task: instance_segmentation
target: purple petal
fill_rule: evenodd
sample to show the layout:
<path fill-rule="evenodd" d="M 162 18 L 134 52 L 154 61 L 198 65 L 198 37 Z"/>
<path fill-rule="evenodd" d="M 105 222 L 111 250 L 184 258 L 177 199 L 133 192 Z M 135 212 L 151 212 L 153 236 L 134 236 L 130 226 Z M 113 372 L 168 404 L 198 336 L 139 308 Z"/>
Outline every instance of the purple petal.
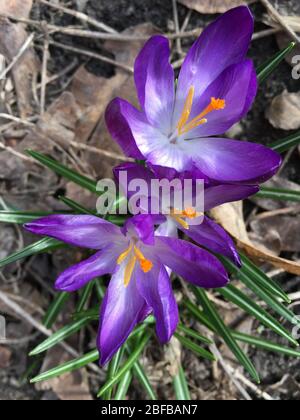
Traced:
<path fill-rule="evenodd" d="M 161 224 L 160 225 L 156 230 L 155 233 L 156 236 L 162 236 L 178 238 L 178 229 L 177 225 L 172 219 L 168 218 L 167 219 L 167 220 Z"/>
<path fill-rule="evenodd" d="M 173 110 L 174 108 L 175 86 L 175 78 L 173 69 L 169 61 L 170 57 L 170 49 L 168 39 L 162 36 L 153 36 L 146 44 L 138 56 L 135 63 L 134 74 L 136 86 L 140 103 L 142 108 L 145 112 L 148 120 L 150 124 L 158 128 L 166 134 L 170 133 Z"/>
<path fill-rule="evenodd" d="M 117 98 L 109 104 L 106 110 L 105 117 L 107 127 L 110 133 L 113 138 L 119 145 L 123 151 L 126 156 L 131 157 L 137 159 L 143 159 L 143 156 L 137 147 L 131 131 L 126 119 L 122 113 L 122 109 L 123 101 Z"/>
<path fill-rule="evenodd" d="M 140 157 L 137 159 L 142 159 L 141 155 L 146 158 L 151 164 L 176 168 L 175 169 L 180 172 L 184 170 L 191 161 L 190 157 L 186 156 L 179 147 L 170 143 L 168 137 L 155 127 L 150 125 L 143 114 L 136 109 L 129 103 L 121 99 L 115 99 L 115 108 L 118 103 L 118 112 L 120 115 L 115 118 L 110 126 L 108 125 L 110 131 L 113 137 L 120 145 L 126 154 L 136 158 L 136 156 L 130 155 L 127 149 L 128 145 L 132 146 L 131 141 L 132 137 L 135 141 L 136 145 L 140 152 Z M 121 117 L 119 116 L 122 115 L 123 122 L 127 122 L 128 129 L 119 128 L 118 127 L 118 121 Z M 131 136 L 128 136 L 128 130 L 130 130 Z M 116 137 L 116 128 L 118 132 Z"/>
<path fill-rule="evenodd" d="M 124 226 L 123 230 L 124 234 L 129 233 L 137 236 L 137 238 L 145 244 L 150 245 L 154 245 L 155 241 L 154 236 L 154 220 L 151 215 L 147 215 L 141 214 L 143 215 L 138 215 L 131 218 L 127 220 Z"/>
<path fill-rule="evenodd" d="M 25 225 L 24 226 L 27 230 L 35 234 L 48 236 L 72 245 L 85 248 L 94 249 L 100 249 L 106 246 L 112 242 L 119 242 L 123 240 L 120 228 L 109 222 L 96 216 L 82 215 L 75 216 L 71 215 L 52 215 L 47 217 L 41 218 Z"/>
<path fill-rule="evenodd" d="M 243 6 L 232 9 L 221 16 L 214 22 L 205 29 L 199 38 L 194 44 L 188 54 L 183 65 L 179 76 L 176 101 L 175 120 L 177 122 L 182 112 L 190 87 L 194 85 L 196 95 L 195 99 L 200 96 L 215 79 L 229 66 L 243 61 L 248 51 L 254 28 L 254 20 L 249 8 Z"/>
<path fill-rule="evenodd" d="M 207 288 L 217 288 L 224 287 L 229 281 L 228 275 L 225 269 L 218 259 L 206 251 L 186 241 L 172 238 L 162 237 L 158 237 L 157 240 L 156 251 L 158 256 L 163 264 L 171 269 L 176 273 L 181 276 L 187 281 L 200 287 Z"/>
<path fill-rule="evenodd" d="M 170 278 L 164 266 L 157 264 L 149 273 L 145 274 L 140 269 L 137 275 L 137 285 L 139 292 L 149 306 L 153 309 L 153 313 L 156 319 L 156 329 L 158 337 L 162 344 L 169 341 L 176 330 L 179 320 L 178 308 L 172 289 Z"/>
<path fill-rule="evenodd" d="M 138 322 L 145 314 L 145 301 L 140 295 L 137 289 L 135 276 L 133 276 L 128 286 L 124 287 L 124 272 L 126 264 L 123 264 L 114 275 L 111 280 L 101 307 L 100 318 L 100 325 L 97 343 L 99 351 L 101 356 L 100 361 L 101 365 L 105 365 L 113 356 L 126 340 Z"/>
<path fill-rule="evenodd" d="M 117 259 L 124 249 L 114 247 L 113 245 L 104 250 L 100 251 L 88 259 L 79 263 L 71 267 L 61 274 L 57 280 L 55 286 L 56 289 L 62 291 L 73 292 L 83 287 L 90 281 L 100 276 L 113 273 L 115 268 Z"/>
<path fill-rule="evenodd" d="M 252 60 L 246 60 L 241 63 L 235 64 L 227 68 L 206 90 L 196 102 L 195 100 L 190 120 L 198 116 L 211 102 L 212 97 L 224 99 L 226 103 L 224 110 L 214 111 L 207 115 L 207 123 L 199 126 L 186 134 L 186 138 L 205 137 L 223 134 L 227 131 L 247 113 L 252 105 L 257 93 L 258 85 L 256 72 Z"/>
<path fill-rule="evenodd" d="M 205 217 L 203 223 L 199 225 L 191 225 L 188 231 L 184 229 L 183 230 L 185 234 L 199 245 L 204 247 L 214 252 L 214 253 L 218 253 L 228 257 L 239 267 L 241 266 L 241 261 L 236 248 L 233 241 L 223 228 L 211 220 L 207 217 Z"/>
<path fill-rule="evenodd" d="M 205 210 L 206 212 L 212 209 L 225 203 L 240 201 L 245 199 L 259 192 L 259 186 L 235 185 L 219 185 L 217 186 L 210 187 L 205 190 L 204 202 Z"/>
<path fill-rule="evenodd" d="M 219 182 L 228 183 L 234 183 L 257 184 L 264 182 L 273 176 L 278 170 L 283 160 L 279 154 L 264 146 L 259 144 L 227 139 L 217 138 L 208 138 L 206 139 L 191 140 L 186 142 L 186 147 L 190 156 L 193 156 L 195 165 L 211 179 Z"/>

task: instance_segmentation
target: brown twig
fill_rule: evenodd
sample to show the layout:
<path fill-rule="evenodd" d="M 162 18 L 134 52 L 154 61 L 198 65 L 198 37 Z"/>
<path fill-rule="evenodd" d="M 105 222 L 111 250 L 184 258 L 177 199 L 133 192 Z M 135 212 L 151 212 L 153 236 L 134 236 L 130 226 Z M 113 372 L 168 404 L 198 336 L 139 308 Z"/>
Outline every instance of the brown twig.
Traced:
<path fill-rule="evenodd" d="M 73 16 L 79 20 L 83 22 L 87 23 L 94 27 L 102 30 L 108 33 L 117 33 L 117 31 L 105 24 L 96 20 L 81 12 L 64 7 L 57 4 L 51 3 L 49 1 L 43 0 L 37 0 L 41 3 L 49 7 L 63 12 L 66 14 Z"/>
<path fill-rule="evenodd" d="M 178 15 L 177 0 L 172 0 L 173 12 L 173 16 L 175 28 L 175 33 L 177 36 L 180 32 L 179 19 Z M 181 55 L 183 54 L 181 42 L 181 39 L 178 37 L 176 40 L 176 46 L 177 52 L 180 56 Z"/>
<path fill-rule="evenodd" d="M 120 68 L 131 74 L 133 74 L 133 68 L 117 61 L 109 58 L 103 55 L 84 49 L 71 46 L 61 43 L 53 41 L 49 41 L 49 44 L 65 50 L 79 54 L 102 61 Z"/>
<path fill-rule="evenodd" d="M 294 30 L 286 23 L 284 19 L 272 4 L 271 4 L 269 0 L 261 0 L 261 2 L 266 8 L 270 14 L 282 27 L 291 37 L 298 44 L 300 44 L 300 39 Z"/>
<path fill-rule="evenodd" d="M 41 117 L 45 112 L 46 100 L 46 90 L 48 74 L 47 71 L 49 55 L 49 38 L 47 34 L 46 35 L 44 40 L 43 55 L 42 68 L 41 83 L 40 104 L 40 113 Z"/>
<path fill-rule="evenodd" d="M 34 39 L 35 35 L 33 34 L 31 34 L 26 40 L 22 46 L 21 47 L 18 53 L 11 62 L 3 71 L 0 75 L 0 80 L 3 80 L 6 76 L 20 59 L 26 51 L 30 46 Z"/>

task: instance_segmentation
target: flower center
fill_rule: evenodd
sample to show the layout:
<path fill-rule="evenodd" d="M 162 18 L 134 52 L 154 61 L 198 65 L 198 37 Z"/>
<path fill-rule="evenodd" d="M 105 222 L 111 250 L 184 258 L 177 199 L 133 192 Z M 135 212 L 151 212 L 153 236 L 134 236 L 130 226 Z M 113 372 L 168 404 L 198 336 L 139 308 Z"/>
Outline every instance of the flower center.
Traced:
<path fill-rule="evenodd" d="M 196 117 L 190 121 L 189 120 L 191 113 L 193 103 L 194 99 L 195 90 L 194 86 L 191 86 L 180 118 L 178 122 L 177 127 L 179 135 L 182 135 L 199 126 L 205 124 L 208 120 L 205 118 L 210 112 L 222 110 L 226 107 L 226 100 L 212 97 L 210 104 L 206 107 L 204 111 L 202 112 Z"/>
<path fill-rule="evenodd" d="M 137 261 L 138 261 L 143 272 L 147 273 L 151 271 L 153 267 L 153 261 L 147 260 L 139 248 L 135 245 L 131 244 L 119 257 L 116 264 L 120 265 L 128 258 L 127 264 L 125 268 L 124 279 L 124 284 L 126 288 L 129 284 Z"/>
<path fill-rule="evenodd" d="M 189 225 L 187 221 L 184 219 L 194 219 L 201 216 L 201 214 L 197 212 L 195 208 L 187 208 L 183 211 L 180 211 L 176 209 L 173 209 L 170 214 L 172 218 L 184 228 L 184 229 L 189 230 Z"/>

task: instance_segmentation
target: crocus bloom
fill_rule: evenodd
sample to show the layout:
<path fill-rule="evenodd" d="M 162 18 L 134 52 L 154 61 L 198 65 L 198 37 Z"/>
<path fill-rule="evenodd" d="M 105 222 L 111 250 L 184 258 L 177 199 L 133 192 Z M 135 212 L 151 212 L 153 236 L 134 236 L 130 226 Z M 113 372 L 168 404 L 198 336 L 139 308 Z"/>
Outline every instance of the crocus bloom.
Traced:
<path fill-rule="evenodd" d="M 216 288 L 225 286 L 228 282 L 228 276 L 222 264 L 212 255 L 205 250 L 183 240 L 159 236 L 155 236 L 152 216 L 140 215 L 128 220 L 124 227 L 120 228 L 96 216 L 54 215 L 33 221 L 24 227 L 31 232 L 51 237 L 72 245 L 97 250 L 97 253 L 88 259 L 66 270 L 56 281 L 56 289 L 63 291 L 72 292 L 82 287 L 94 278 L 108 274 L 113 274 L 101 307 L 98 346 L 101 356 L 101 364 L 108 362 L 117 350 L 125 341 L 137 323 L 142 322 L 151 311 L 155 315 L 157 334 L 161 342 L 165 343 L 170 339 L 178 324 L 178 309 L 170 282 L 169 269 L 181 276 L 187 281 L 197 286 L 207 288 Z"/>
<path fill-rule="evenodd" d="M 198 214 L 203 209 L 191 208 L 184 209 L 181 213 L 172 211 L 172 209 L 164 209 L 160 207 L 164 217 L 155 219 L 160 223 L 157 232 L 160 236 L 178 237 L 178 230 L 180 230 L 199 245 L 208 249 L 215 253 L 221 254 L 231 259 L 237 266 L 241 266 L 239 255 L 231 238 L 224 229 L 208 217 Z M 128 191 L 128 186 L 132 180 L 138 179 L 146 182 L 148 186 L 147 192 L 152 195 L 151 181 L 158 178 L 171 180 L 176 179 L 180 180 L 179 175 L 172 170 L 156 167 L 155 173 L 148 168 L 138 164 L 132 163 L 126 163 L 114 168 L 114 174 L 116 179 L 120 184 L 121 189 L 127 194 L 127 199 L 136 193 Z M 252 195 L 256 194 L 259 190 L 259 186 L 235 185 L 225 184 L 227 185 L 217 185 L 205 187 L 204 196 L 204 213 L 216 207 L 225 203 L 237 201 L 245 199 Z M 136 197 L 140 197 L 141 212 L 149 212 L 149 208 L 143 208 L 142 203 L 147 203 L 147 207 L 150 200 L 150 194 L 144 201 L 139 192 Z M 119 173 L 126 173 L 127 185 L 122 185 L 123 178 Z M 202 216 L 198 223 L 195 223 L 195 218 Z M 162 197 L 160 193 L 156 199 L 161 201 Z"/>
<path fill-rule="evenodd" d="M 146 44 L 136 59 L 134 73 L 137 92 L 141 110 L 138 110 L 125 100 L 118 98 L 112 101 L 106 112 L 106 122 L 111 135 L 119 144 L 126 155 L 138 159 L 146 159 L 149 164 L 172 168 L 179 172 L 197 168 L 209 179 L 224 183 L 256 184 L 265 181 L 275 174 L 281 163 L 281 158 L 277 153 L 259 144 L 219 138 L 248 112 L 256 95 L 258 86 L 256 72 L 252 61 L 246 58 L 254 27 L 253 17 L 248 7 L 242 6 L 227 12 L 206 28 L 190 50 L 182 66 L 176 87 L 174 72 L 169 60 L 170 54 L 169 41 L 162 36 L 154 36 Z"/>

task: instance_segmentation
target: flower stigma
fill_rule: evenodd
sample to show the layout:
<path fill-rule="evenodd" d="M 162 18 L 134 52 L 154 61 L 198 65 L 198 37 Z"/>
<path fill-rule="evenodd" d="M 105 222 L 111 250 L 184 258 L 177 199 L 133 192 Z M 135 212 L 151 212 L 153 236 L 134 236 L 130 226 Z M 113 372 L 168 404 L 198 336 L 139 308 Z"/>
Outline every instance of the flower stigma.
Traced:
<path fill-rule="evenodd" d="M 135 267 L 137 262 L 138 261 L 143 272 L 147 273 L 151 271 L 153 267 L 152 261 L 146 259 L 144 255 L 141 251 L 136 245 L 131 243 L 127 250 L 124 251 L 119 257 L 117 261 L 118 265 L 120 265 L 129 257 L 125 270 L 124 277 L 124 284 L 126 288 L 129 284 Z"/>
<path fill-rule="evenodd" d="M 177 125 L 178 133 L 180 136 L 187 133 L 193 129 L 199 126 L 207 123 L 209 121 L 205 117 L 209 114 L 214 111 L 219 111 L 225 109 L 226 105 L 226 101 L 223 99 L 212 97 L 210 104 L 206 107 L 204 111 L 202 112 L 196 117 L 190 121 L 189 120 L 190 114 L 191 116 L 192 107 L 194 99 L 195 91 L 195 87 L 191 86 L 189 90 L 181 116 Z"/>

